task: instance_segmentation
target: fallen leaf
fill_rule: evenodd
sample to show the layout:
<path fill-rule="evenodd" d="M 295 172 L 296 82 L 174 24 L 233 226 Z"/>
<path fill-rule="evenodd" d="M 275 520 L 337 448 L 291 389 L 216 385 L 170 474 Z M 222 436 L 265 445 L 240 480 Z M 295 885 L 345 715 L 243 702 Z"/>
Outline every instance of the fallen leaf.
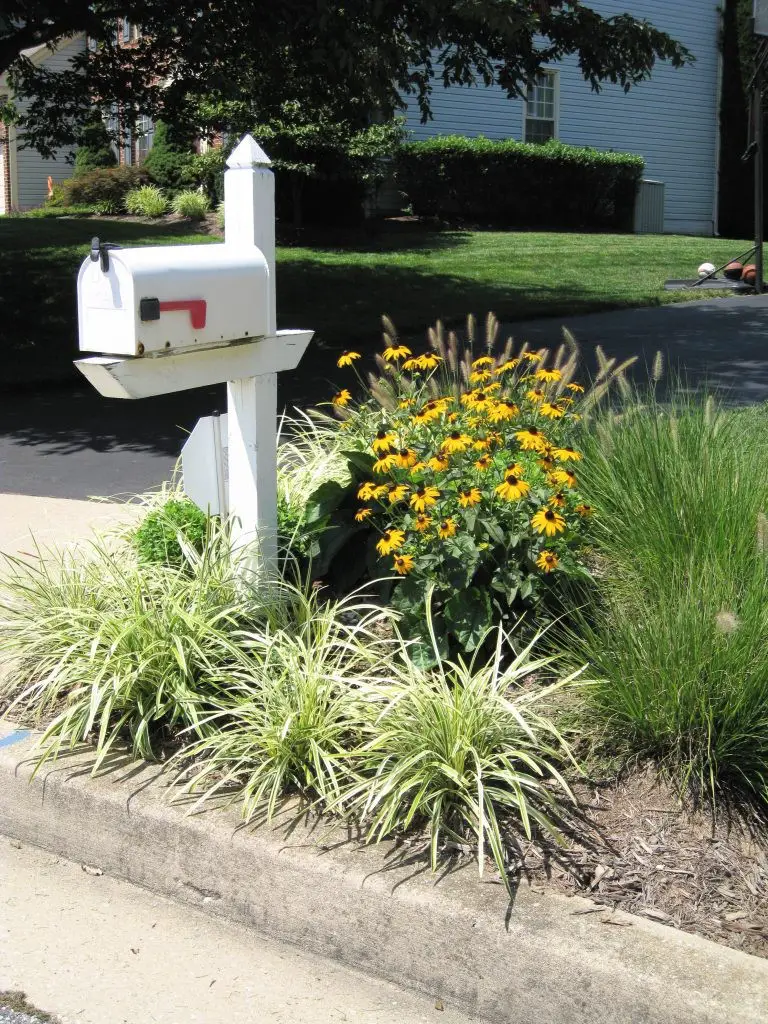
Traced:
<path fill-rule="evenodd" d="M 445 1008 L 442 999 L 439 998 L 435 1000 L 434 1008 L 439 1011 L 444 1011 Z"/>

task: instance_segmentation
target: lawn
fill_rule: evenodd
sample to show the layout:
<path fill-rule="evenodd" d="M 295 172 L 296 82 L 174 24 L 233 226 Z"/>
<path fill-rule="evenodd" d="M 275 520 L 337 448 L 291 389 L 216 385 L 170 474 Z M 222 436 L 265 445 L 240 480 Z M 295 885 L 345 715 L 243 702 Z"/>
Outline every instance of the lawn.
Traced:
<path fill-rule="evenodd" d="M 278 249 L 278 306 L 280 326 L 314 327 L 317 333 L 316 359 L 303 362 L 302 371 L 312 375 L 329 373 L 331 351 L 352 344 L 367 350 L 378 338 L 380 313 L 390 314 L 403 334 L 419 333 L 438 317 L 458 321 L 471 311 L 481 315 L 492 309 L 505 321 L 653 304 L 681 298 L 661 291 L 665 278 L 690 276 L 704 259 L 719 263 L 746 247 L 746 242 L 673 236 L 639 236 L 457 231 L 430 232 L 399 224 L 374 233 Z M 2 218 L 0 222 L 0 334 L 4 355 L 0 385 L 72 375 L 71 360 L 76 350 L 75 274 L 93 235 L 125 245 L 204 243 L 218 240 L 180 222 L 140 223 L 123 220 Z"/>

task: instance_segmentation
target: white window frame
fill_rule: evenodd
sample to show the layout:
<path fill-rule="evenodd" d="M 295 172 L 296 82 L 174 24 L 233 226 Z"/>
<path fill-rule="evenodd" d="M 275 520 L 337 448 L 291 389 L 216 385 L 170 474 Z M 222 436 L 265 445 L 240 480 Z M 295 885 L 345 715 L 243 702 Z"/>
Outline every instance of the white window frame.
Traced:
<path fill-rule="evenodd" d="M 151 150 L 154 141 L 155 123 L 148 115 L 142 115 L 137 119 L 136 130 L 136 163 L 141 164 Z M 142 145 L 149 139 L 149 145 L 142 154 Z"/>
<path fill-rule="evenodd" d="M 528 111 L 528 89 L 522 101 L 523 124 L 522 137 L 524 142 L 534 141 L 540 144 L 539 140 L 529 140 L 527 136 L 528 121 L 548 121 L 553 120 L 553 133 L 552 138 L 556 140 L 559 136 L 560 92 L 560 79 L 559 72 L 555 70 L 543 69 L 539 74 L 550 78 L 553 83 L 553 109 L 554 116 L 552 119 L 548 118 L 529 118 Z"/>

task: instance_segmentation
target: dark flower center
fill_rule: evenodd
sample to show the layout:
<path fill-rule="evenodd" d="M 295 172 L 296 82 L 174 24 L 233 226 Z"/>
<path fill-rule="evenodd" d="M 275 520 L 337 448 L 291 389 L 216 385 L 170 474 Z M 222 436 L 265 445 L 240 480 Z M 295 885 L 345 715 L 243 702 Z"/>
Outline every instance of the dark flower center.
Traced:
<path fill-rule="evenodd" d="M 402 449 L 399 454 L 403 458 L 408 458 L 409 456 L 409 451 L 406 449 Z"/>
<path fill-rule="evenodd" d="M 545 518 L 549 521 L 551 521 L 555 519 L 555 515 L 551 510 L 547 510 L 545 513 Z"/>
<path fill-rule="evenodd" d="M 517 486 L 518 482 L 519 482 L 519 478 L 513 474 L 507 474 L 505 478 L 507 484 L 511 486 Z"/>
<path fill-rule="evenodd" d="M 455 440 L 459 440 L 461 436 L 460 432 L 456 431 L 455 431 L 450 434 L 450 439 Z"/>
<path fill-rule="evenodd" d="M 388 436 L 388 432 L 384 429 L 383 429 L 379 431 L 377 435 L 377 439 L 382 440 L 383 440 Z"/>
<path fill-rule="evenodd" d="M 538 433 L 538 429 L 535 427 L 531 427 L 528 429 L 528 433 L 533 436 L 537 436 L 539 432 Z"/>

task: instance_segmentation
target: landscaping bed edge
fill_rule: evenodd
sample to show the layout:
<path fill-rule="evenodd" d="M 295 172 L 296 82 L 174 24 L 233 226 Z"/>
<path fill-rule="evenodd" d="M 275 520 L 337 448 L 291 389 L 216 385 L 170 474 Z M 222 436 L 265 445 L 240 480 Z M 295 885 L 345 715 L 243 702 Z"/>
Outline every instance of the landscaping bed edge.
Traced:
<path fill-rule="evenodd" d="M 768 962 L 647 920 L 609 911 L 579 897 L 567 898 L 521 885 L 510 909 L 503 886 L 488 879 L 481 883 L 472 864 L 434 877 L 419 859 L 396 863 L 391 844 L 364 848 L 342 833 L 302 822 L 290 832 L 284 824 L 242 830 L 233 811 L 215 810 L 192 816 L 169 801 L 159 767 L 117 759 L 110 774 L 92 779 L 89 754 L 75 754 L 42 769 L 31 783 L 33 735 L 7 743 L 15 729 L 6 722 L 0 728 L 0 816 L 0 834 L 36 846 L 292 944 L 454 1004 L 491 1021 L 525 1024 L 547 1020 L 560 1024 L 753 1024 L 768 1019 Z"/>

